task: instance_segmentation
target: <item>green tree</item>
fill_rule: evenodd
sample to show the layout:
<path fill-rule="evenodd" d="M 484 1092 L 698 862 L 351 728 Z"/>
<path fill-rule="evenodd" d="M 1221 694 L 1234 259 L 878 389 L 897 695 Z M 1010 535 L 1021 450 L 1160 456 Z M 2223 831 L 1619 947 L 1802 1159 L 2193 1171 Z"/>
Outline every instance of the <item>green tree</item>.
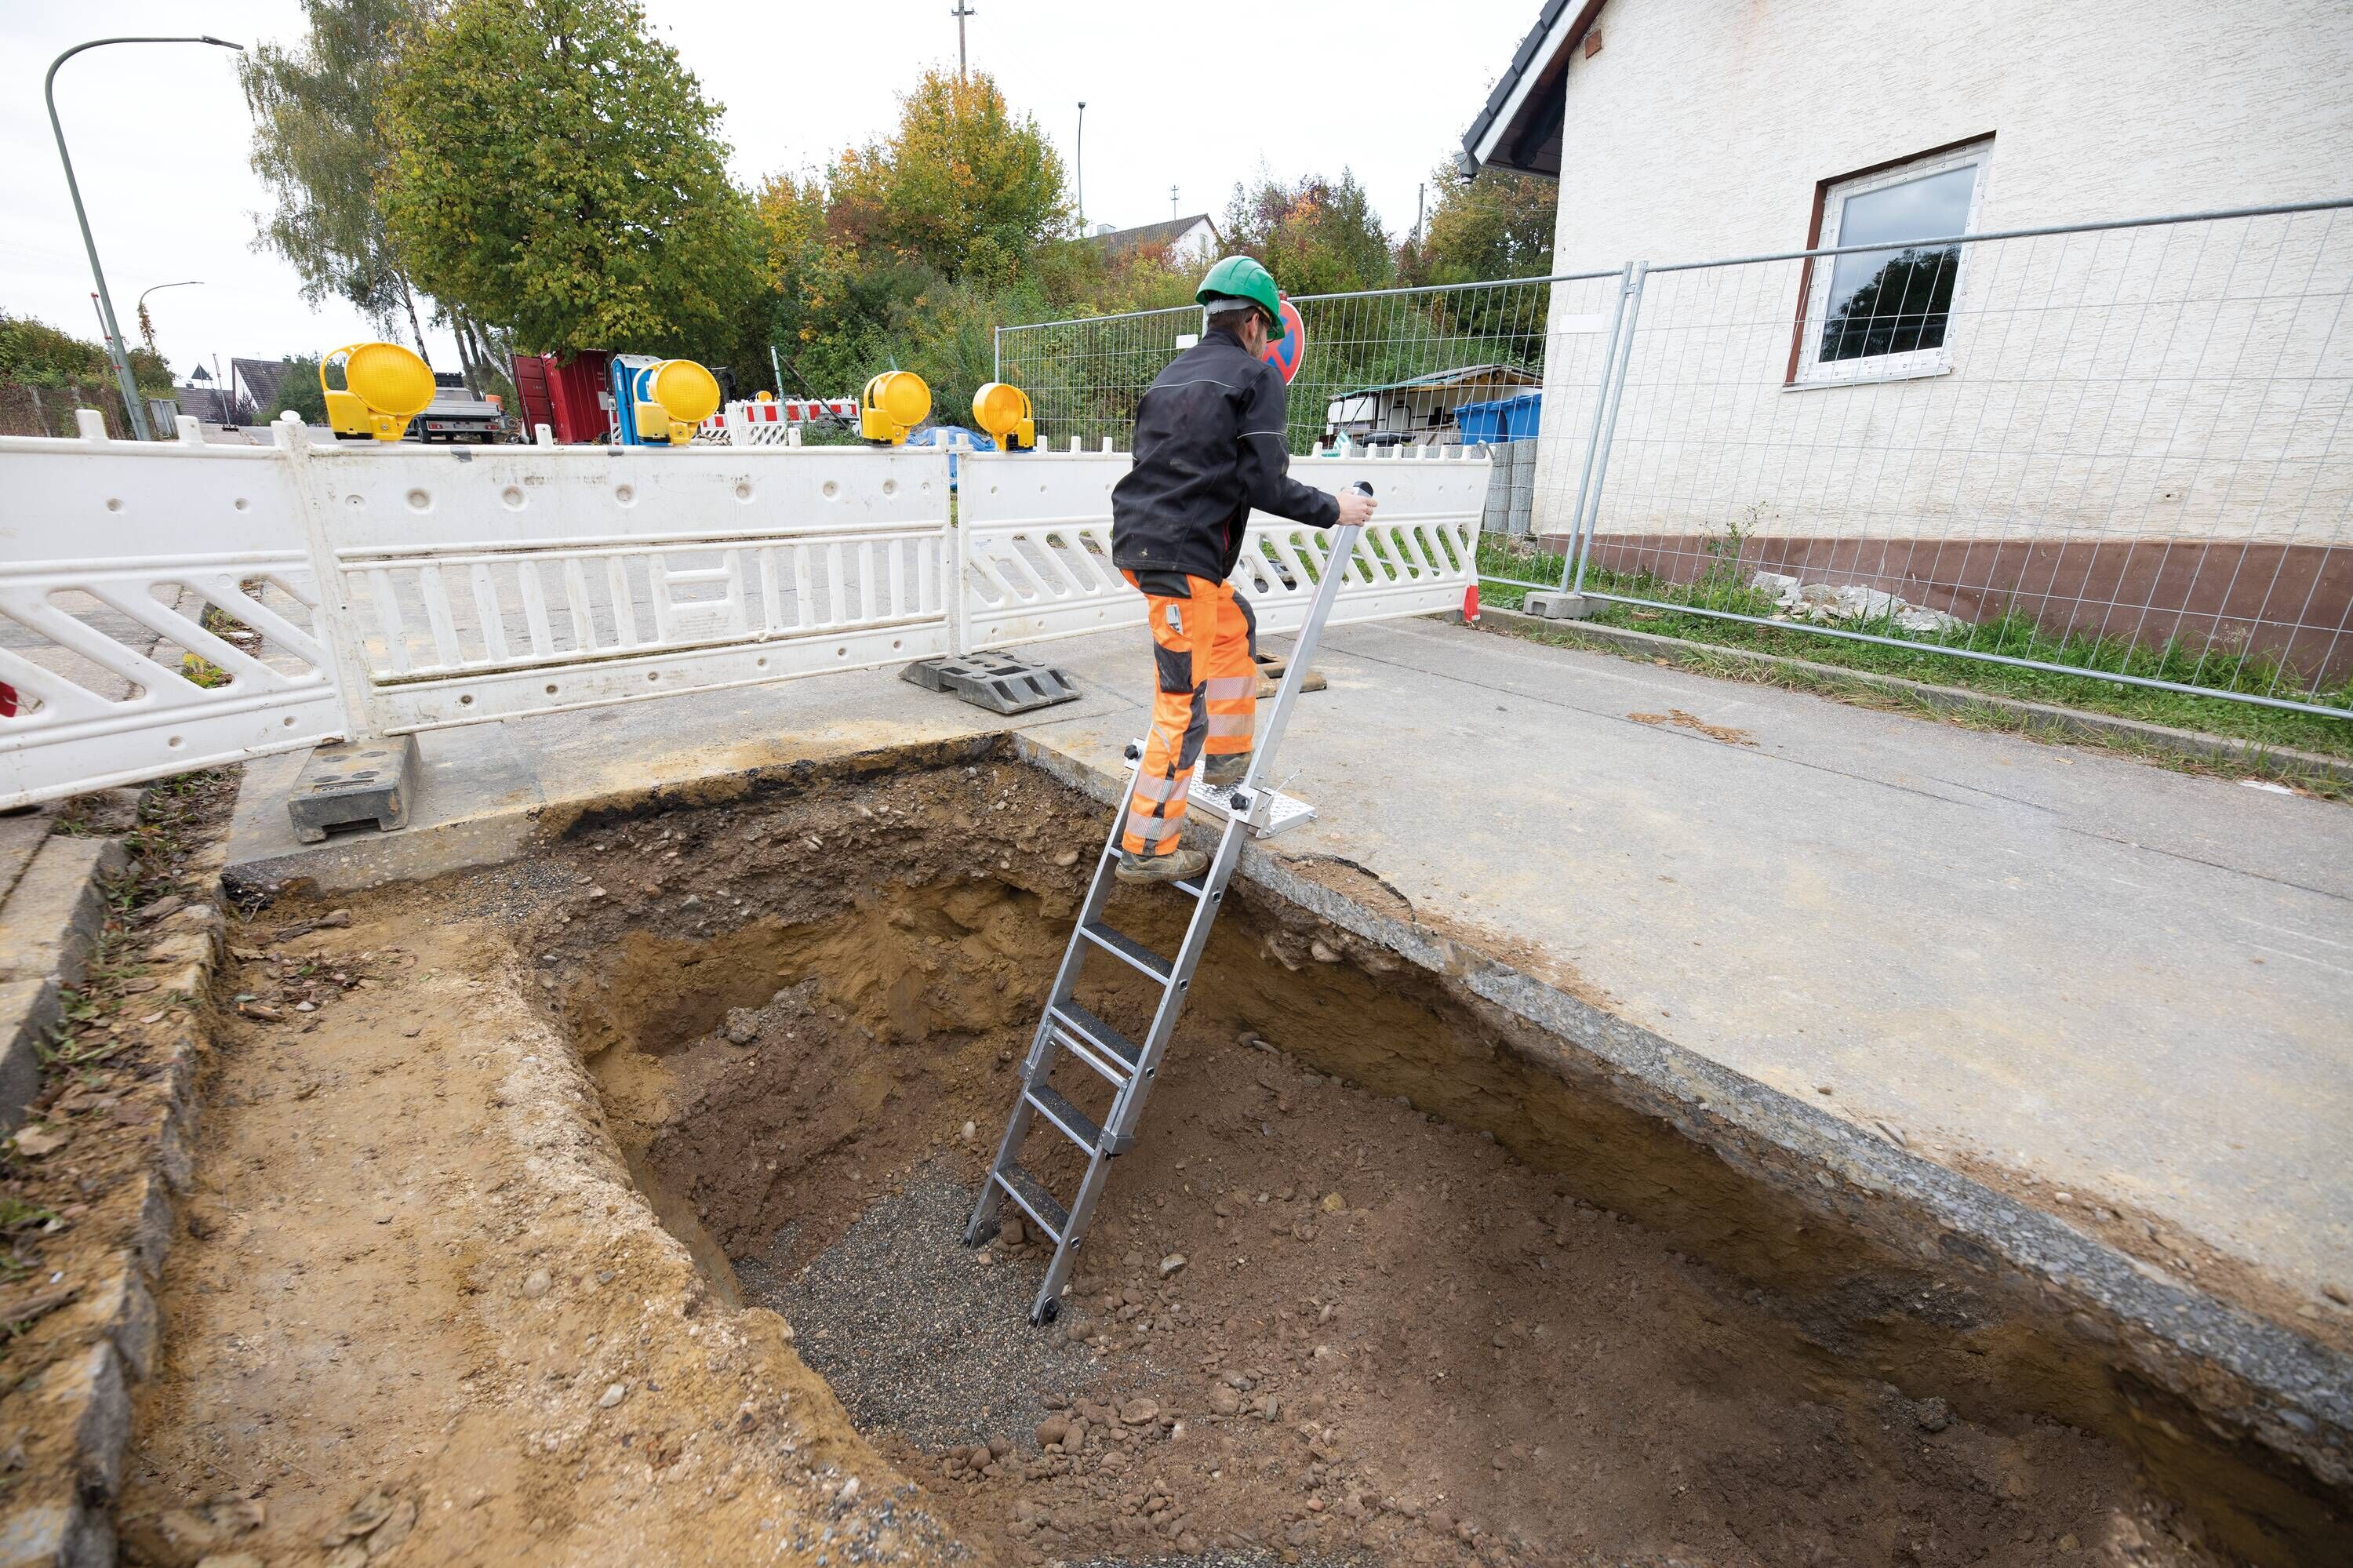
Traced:
<path fill-rule="evenodd" d="M 283 412 L 295 411 L 307 424 L 322 425 L 327 423 L 323 391 L 319 378 L 320 362 L 317 356 L 286 356 L 286 369 L 279 382 L 276 397 L 268 408 L 260 411 L 259 418 L 262 422 L 274 422 Z"/>
<path fill-rule="evenodd" d="M 456 0 L 414 30 L 388 87 L 384 122 L 393 155 L 380 189 L 391 240 L 419 281 L 459 317 L 507 330 L 524 353 L 596 349 L 703 355 L 741 338 L 747 297 L 758 291 L 758 257 L 749 200 L 726 177 L 719 113 L 670 47 L 649 34 L 641 9 L 628 0 Z"/>
<path fill-rule="evenodd" d="M 1539 176 L 1483 169 L 1466 181 L 1451 164 L 1441 164 L 1431 177 L 1439 195 L 1419 245 L 1404 250 L 1402 270 L 1408 281 L 1418 283 L 1459 283 L 1543 275 L 1552 270 L 1556 216 L 1557 183 Z"/>
<path fill-rule="evenodd" d="M 991 77 L 976 72 L 965 79 L 934 69 L 902 101 L 899 124 L 889 137 L 844 153 L 831 172 L 828 224 L 836 238 L 868 253 L 887 249 L 933 267 L 952 279 L 970 275 L 986 286 L 1007 286 L 1023 270 L 1035 247 L 1067 231 L 1071 221 L 1061 162 L 1030 115 L 1015 116 Z"/>
<path fill-rule="evenodd" d="M 33 318 L 16 316 L 0 310 L 0 382 L 47 388 L 117 393 L 114 370 L 103 343 L 83 339 Z M 156 353 L 141 346 L 128 351 L 135 386 L 143 397 L 169 397 L 174 386 L 168 366 Z"/>
<path fill-rule="evenodd" d="M 346 300 L 387 333 L 404 313 L 419 352 L 427 352 L 412 288 L 392 248 L 375 191 L 389 162 L 389 147 L 379 125 L 379 112 L 404 30 L 421 14 L 420 0 L 303 0 L 309 35 L 296 48 L 264 42 L 238 60 L 242 87 L 255 122 L 250 162 L 275 200 L 272 211 L 259 219 L 256 248 L 273 250 L 296 267 L 306 300 L 314 306 L 331 297 Z"/>
<path fill-rule="evenodd" d="M 1285 185 L 1262 169 L 1254 185 L 1236 185 L 1221 226 L 1229 250 L 1250 254 L 1266 265 L 1286 294 L 1312 294 L 1382 287 L 1390 281 L 1394 264 L 1389 241 L 1362 187 L 1345 168 L 1336 182 L 1316 175 Z"/>

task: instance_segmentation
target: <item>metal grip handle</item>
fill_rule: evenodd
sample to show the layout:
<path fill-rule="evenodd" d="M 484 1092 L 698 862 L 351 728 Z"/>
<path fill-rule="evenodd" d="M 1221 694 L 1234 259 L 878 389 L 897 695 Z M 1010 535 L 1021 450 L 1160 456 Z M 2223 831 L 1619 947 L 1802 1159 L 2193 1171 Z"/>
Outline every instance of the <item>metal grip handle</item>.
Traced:
<path fill-rule="evenodd" d="M 1349 486 L 1352 492 L 1370 497 L 1374 494 L 1374 488 L 1368 481 L 1360 479 Z"/>

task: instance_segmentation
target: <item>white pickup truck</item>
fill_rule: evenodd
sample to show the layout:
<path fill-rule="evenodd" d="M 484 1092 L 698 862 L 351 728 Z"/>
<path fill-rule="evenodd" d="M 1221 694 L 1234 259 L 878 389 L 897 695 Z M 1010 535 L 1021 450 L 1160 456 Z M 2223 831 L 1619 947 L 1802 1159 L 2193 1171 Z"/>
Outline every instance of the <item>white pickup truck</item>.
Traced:
<path fill-rule="evenodd" d="M 470 441 L 486 445 L 500 440 L 503 432 L 503 417 L 498 406 L 479 397 L 462 387 L 438 387 L 430 405 L 415 419 L 412 428 L 421 441 Z"/>

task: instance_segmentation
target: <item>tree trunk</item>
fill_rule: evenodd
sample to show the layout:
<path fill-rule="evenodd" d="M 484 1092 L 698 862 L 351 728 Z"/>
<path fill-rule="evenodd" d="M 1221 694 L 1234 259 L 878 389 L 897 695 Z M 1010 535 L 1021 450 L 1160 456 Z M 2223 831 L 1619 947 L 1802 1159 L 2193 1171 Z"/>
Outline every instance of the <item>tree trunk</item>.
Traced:
<path fill-rule="evenodd" d="M 396 272 L 419 355 L 429 369 L 431 366 L 429 348 L 417 314 L 415 300 L 405 272 Z"/>

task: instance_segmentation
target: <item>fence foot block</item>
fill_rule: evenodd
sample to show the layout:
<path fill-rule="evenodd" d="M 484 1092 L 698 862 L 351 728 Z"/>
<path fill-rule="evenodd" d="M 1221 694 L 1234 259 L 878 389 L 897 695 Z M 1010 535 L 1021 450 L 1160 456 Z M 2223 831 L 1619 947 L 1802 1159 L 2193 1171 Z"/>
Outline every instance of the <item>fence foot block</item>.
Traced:
<path fill-rule="evenodd" d="M 1080 694 L 1062 672 L 999 653 L 980 652 L 917 661 L 902 671 L 902 678 L 929 690 L 952 694 L 973 705 L 1000 715 L 1014 715 L 1077 699 Z"/>
<path fill-rule="evenodd" d="M 417 748 L 413 735 L 356 743 L 330 742 L 318 747 L 308 759 L 287 804 L 296 838 L 306 844 L 322 842 L 331 827 L 371 821 L 381 831 L 395 831 L 406 825 Z"/>
<path fill-rule="evenodd" d="M 1523 606 L 1525 613 L 1546 619 L 1566 620 L 1579 620 L 1588 618 L 1596 608 L 1593 602 L 1581 594 L 1571 592 L 1536 592 L 1527 595 Z"/>

